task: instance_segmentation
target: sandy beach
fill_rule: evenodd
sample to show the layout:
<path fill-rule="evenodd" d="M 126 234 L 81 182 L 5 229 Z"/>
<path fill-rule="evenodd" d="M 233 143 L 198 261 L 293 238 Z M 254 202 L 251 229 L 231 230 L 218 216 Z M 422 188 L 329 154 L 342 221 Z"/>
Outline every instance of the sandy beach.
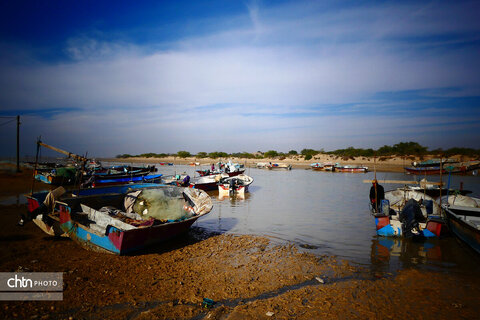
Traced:
<path fill-rule="evenodd" d="M 87 251 L 68 239 L 49 237 L 32 223 L 20 227 L 16 226 L 19 214 L 26 211 L 26 205 L 1 205 L 2 219 L 0 226 L 0 272 L 63 272 L 64 282 L 63 301 L 53 302 L 0 302 L 0 317 L 4 319 L 293 319 L 318 319 L 325 318 L 348 319 L 429 319 L 478 318 L 477 304 L 480 293 L 480 283 L 473 283 L 467 275 L 403 270 L 396 274 L 372 272 L 332 256 L 316 256 L 291 244 L 277 245 L 266 238 L 257 236 L 208 233 L 201 229 L 194 227 L 185 235 L 131 256 L 118 256 Z M 31 172 L 25 170 L 21 173 L 3 171 L 0 175 L 0 197 L 28 192 L 31 187 Z M 204 297 L 217 302 L 210 308 L 201 307 Z"/>

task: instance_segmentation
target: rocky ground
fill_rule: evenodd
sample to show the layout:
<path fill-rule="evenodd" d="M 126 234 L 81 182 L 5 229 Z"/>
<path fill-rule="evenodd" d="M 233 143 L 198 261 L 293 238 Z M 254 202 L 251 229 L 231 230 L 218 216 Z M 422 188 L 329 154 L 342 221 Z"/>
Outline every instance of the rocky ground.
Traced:
<path fill-rule="evenodd" d="M 22 271 L 27 272 L 64 272 L 64 300 L 56 302 L 0 302 L 0 318 L 5 319 L 295 319 L 318 319 L 329 318 L 352 319 L 452 319 L 478 319 L 478 303 L 480 295 L 480 283 L 472 281 L 468 275 L 449 274 L 404 269 L 397 274 L 372 274 L 367 270 L 329 256 L 316 256 L 300 251 L 293 245 L 277 245 L 262 237 L 204 233 L 202 229 L 193 227 L 188 234 L 132 256 L 118 256 L 87 251 L 68 239 L 48 237 L 32 223 L 17 227 L 18 215 L 27 209 L 24 204 L 0 205 L 2 223 L 0 225 L 0 272 Z M 0 200 L 8 195 L 26 192 L 31 188 L 31 179 L 26 179 L 27 174 L 5 173 L 0 174 Z M 217 302 L 210 308 L 202 307 L 204 297 Z"/>

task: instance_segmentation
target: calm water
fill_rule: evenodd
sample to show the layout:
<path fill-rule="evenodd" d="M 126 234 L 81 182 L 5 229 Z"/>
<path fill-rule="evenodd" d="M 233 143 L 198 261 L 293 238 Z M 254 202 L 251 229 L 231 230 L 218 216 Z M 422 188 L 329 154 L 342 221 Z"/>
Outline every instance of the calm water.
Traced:
<path fill-rule="evenodd" d="M 212 231 L 237 234 L 250 234 L 267 236 L 279 242 L 292 242 L 312 253 L 332 255 L 381 271 L 394 271 L 405 268 L 415 267 L 473 274 L 480 276 L 480 256 L 452 237 L 430 240 L 420 243 L 407 240 L 381 238 L 376 236 L 374 221 L 369 211 L 368 202 L 369 185 L 362 180 L 373 178 L 373 173 L 360 174 L 319 172 L 302 169 L 294 169 L 290 171 L 274 171 L 251 168 L 247 168 L 246 174 L 254 178 L 254 182 L 244 200 L 232 199 L 219 199 L 217 191 L 208 192 L 213 197 L 214 208 L 210 214 L 196 222 L 196 226 Z M 462 181 L 464 189 L 473 191 L 472 195 L 480 198 L 480 177 L 468 176 L 451 176 L 451 187 L 458 188 Z M 188 166 L 158 166 L 160 172 L 165 175 L 186 172 L 192 177 L 196 168 Z M 377 179 L 402 180 L 412 180 L 416 177 L 399 173 L 382 173 L 377 173 Z M 402 185 L 384 184 L 386 191 Z M 439 181 L 438 175 L 427 178 L 432 181 Z M 449 177 L 444 177 L 445 184 Z"/>

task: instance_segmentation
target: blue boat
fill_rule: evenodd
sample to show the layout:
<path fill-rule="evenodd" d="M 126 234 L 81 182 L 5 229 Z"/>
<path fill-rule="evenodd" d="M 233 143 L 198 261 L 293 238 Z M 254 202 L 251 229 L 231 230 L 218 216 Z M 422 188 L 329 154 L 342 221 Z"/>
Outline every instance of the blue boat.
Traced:
<path fill-rule="evenodd" d="M 160 183 L 162 179 L 162 174 L 147 174 L 143 175 L 139 175 L 135 176 L 126 175 L 119 177 L 114 178 L 104 177 L 96 177 L 91 184 L 92 187 L 105 186 L 121 184 L 136 183 Z"/>

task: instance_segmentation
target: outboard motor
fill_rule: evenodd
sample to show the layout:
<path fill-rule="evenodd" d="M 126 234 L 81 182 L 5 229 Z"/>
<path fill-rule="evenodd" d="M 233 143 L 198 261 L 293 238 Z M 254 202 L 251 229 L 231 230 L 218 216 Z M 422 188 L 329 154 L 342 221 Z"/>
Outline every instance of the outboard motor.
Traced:
<path fill-rule="evenodd" d="M 405 237 L 409 237 L 421 235 L 418 222 L 424 219 L 419 203 L 413 199 L 407 200 L 407 202 L 401 212 L 399 217 L 402 224 L 402 232 Z"/>
<path fill-rule="evenodd" d="M 236 179 L 230 179 L 229 184 L 230 195 L 233 195 L 236 190 Z"/>

